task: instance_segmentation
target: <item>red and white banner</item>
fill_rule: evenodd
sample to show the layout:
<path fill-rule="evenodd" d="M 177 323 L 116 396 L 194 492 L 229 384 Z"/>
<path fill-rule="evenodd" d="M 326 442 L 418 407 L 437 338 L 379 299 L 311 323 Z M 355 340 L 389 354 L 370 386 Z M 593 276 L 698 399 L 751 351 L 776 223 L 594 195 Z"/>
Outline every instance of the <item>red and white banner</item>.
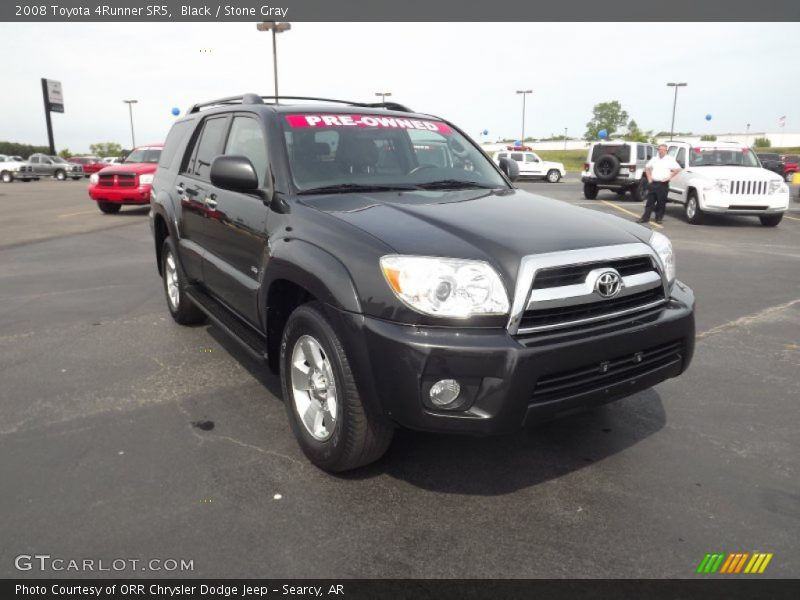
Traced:
<path fill-rule="evenodd" d="M 366 129 L 400 129 L 430 131 L 445 135 L 452 133 L 452 129 L 443 122 L 438 121 L 355 114 L 300 114 L 286 116 L 287 121 L 292 128 L 345 128 L 352 127 Z"/>

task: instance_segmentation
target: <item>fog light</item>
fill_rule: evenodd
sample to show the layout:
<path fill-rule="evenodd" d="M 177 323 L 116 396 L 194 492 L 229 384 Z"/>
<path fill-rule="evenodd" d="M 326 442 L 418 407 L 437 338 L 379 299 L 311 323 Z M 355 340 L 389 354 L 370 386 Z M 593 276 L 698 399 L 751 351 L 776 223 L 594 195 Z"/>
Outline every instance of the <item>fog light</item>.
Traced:
<path fill-rule="evenodd" d="M 461 387 L 457 380 L 450 379 L 444 379 L 435 383 L 430 390 L 430 398 L 432 403 L 438 407 L 446 408 L 453 404 L 457 400 L 461 390 Z"/>

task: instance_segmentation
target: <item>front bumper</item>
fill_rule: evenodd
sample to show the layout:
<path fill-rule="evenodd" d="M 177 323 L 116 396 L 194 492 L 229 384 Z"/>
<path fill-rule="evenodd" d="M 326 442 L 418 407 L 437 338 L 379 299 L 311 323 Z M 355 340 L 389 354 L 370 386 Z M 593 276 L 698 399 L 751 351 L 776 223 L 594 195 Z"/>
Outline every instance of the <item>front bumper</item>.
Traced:
<path fill-rule="evenodd" d="M 630 176 L 626 177 L 617 177 L 611 180 L 601 180 L 595 176 L 587 175 L 584 173 L 581 178 L 582 183 L 590 183 L 596 185 L 600 188 L 612 188 L 633 187 L 637 185 L 638 181 L 635 177 L 635 173 L 630 173 Z"/>
<path fill-rule="evenodd" d="M 90 198 L 96 201 L 100 201 L 123 204 L 149 204 L 150 198 L 151 185 L 143 185 L 136 187 L 118 187 L 102 186 L 90 184 L 88 190 Z"/>
<path fill-rule="evenodd" d="M 790 198 L 789 192 L 778 192 L 768 195 L 751 195 L 747 196 L 723 194 L 716 190 L 704 190 L 701 208 L 704 212 L 715 214 L 761 215 L 778 214 L 788 211 Z"/>
<path fill-rule="evenodd" d="M 503 330 L 462 329 L 406 326 L 369 317 L 336 311 L 340 329 L 362 396 L 374 401 L 373 408 L 395 423 L 416 430 L 486 435 L 512 432 L 526 425 L 546 420 L 585 407 L 602 404 L 636 393 L 683 372 L 690 363 L 694 348 L 694 296 L 692 290 L 678 282 L 669 303 L 652 315 L 633 319 L 623 327 L 547 343 L 533 337 L 513 337 Z M 432 384 L 444 378 L 457 379 L 468 399 L 464 410 L 450 412 L 433 408 L 426 399 Z M 651 349 L 671 348 L 669 355 L 658 349 L 651 360 L 646 358 Z M 538 392 L 544 385 L 546 393 Z"/>

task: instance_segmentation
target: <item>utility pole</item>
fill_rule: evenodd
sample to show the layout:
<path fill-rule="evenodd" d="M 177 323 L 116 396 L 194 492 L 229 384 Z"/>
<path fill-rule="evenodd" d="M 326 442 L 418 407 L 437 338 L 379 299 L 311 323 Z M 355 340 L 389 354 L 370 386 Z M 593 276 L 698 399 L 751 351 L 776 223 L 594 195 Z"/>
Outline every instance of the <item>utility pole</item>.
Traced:
<path fill-rule="evenodd" d="M 131 149 L 133 150 L 136 146 L 135 141 L 134 128 L 132 114 L 132 105 L 139 102 L 135 99 L 131 99 L 129 100 L 123 100 L 123 102 L 128 104 L 129 108 L 130 123 L 132 140 L 132 145 Z"/>
<path fill-rule="evenodd" d="M 516 93 L 518 94 L 522 94 L 523 99 L 522 110 L 522 124 L 521 143 L 524 147 L 525 143 L 525 119 L 526 97 L 527 95 L 532 93 L 534 90 L 517 90 Z"/>
<path fill-rule="evenodd" d="M 675 117 L 677 98 L 678 88 L 687 86 L 688 84 L 684 82 L 676 83 L 671 82 L 666 84 L 669 87 L 674 87 L 675 89 L 673 106 L 672 115 L 672 119 L 670 133 L 670 141 L 673 141 L 674 129 Z"/>
<path fill-rule="evenodd" d="M 277 50 L 276 35 L 283 32 L 291 29 L 291 23 L 287 22 L 265 21 L 257 24 L 257 31 L 272 31 L 273 61 L 274 87 L 275 103 L 279 104 L 278 74 L 277 59 Z"/>

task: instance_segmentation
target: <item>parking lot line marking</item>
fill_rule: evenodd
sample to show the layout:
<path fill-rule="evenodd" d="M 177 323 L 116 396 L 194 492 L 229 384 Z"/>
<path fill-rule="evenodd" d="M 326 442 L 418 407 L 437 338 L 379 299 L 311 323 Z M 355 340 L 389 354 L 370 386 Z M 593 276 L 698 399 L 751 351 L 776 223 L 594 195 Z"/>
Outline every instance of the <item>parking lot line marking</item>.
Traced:
<path fill-rule="evenodd" d="M 789 216 L 785 214 L 784 213 L 784 218 L 785 218 L 796 221 L 800 221 L 800 218 L 796 217 Z"/>
<path fill-rule="evenodd" d="M 609 201 L 601 200 L 602 203 L 608 205 L 621 211 L 638 219 L 641 216 L 637 214 Z M 663 228 L 663 226 L 652 222 L 652 225 L 659 228 Z"/>
<path fill-rule="evenodd" d="M 93 210 L 85 210 L 87 211 L 82 211 L 78 212 L 62 214 L 57 216 L 57 218 L 66 218 L 85 214 L 94 213 L 97 211 Z"/>

